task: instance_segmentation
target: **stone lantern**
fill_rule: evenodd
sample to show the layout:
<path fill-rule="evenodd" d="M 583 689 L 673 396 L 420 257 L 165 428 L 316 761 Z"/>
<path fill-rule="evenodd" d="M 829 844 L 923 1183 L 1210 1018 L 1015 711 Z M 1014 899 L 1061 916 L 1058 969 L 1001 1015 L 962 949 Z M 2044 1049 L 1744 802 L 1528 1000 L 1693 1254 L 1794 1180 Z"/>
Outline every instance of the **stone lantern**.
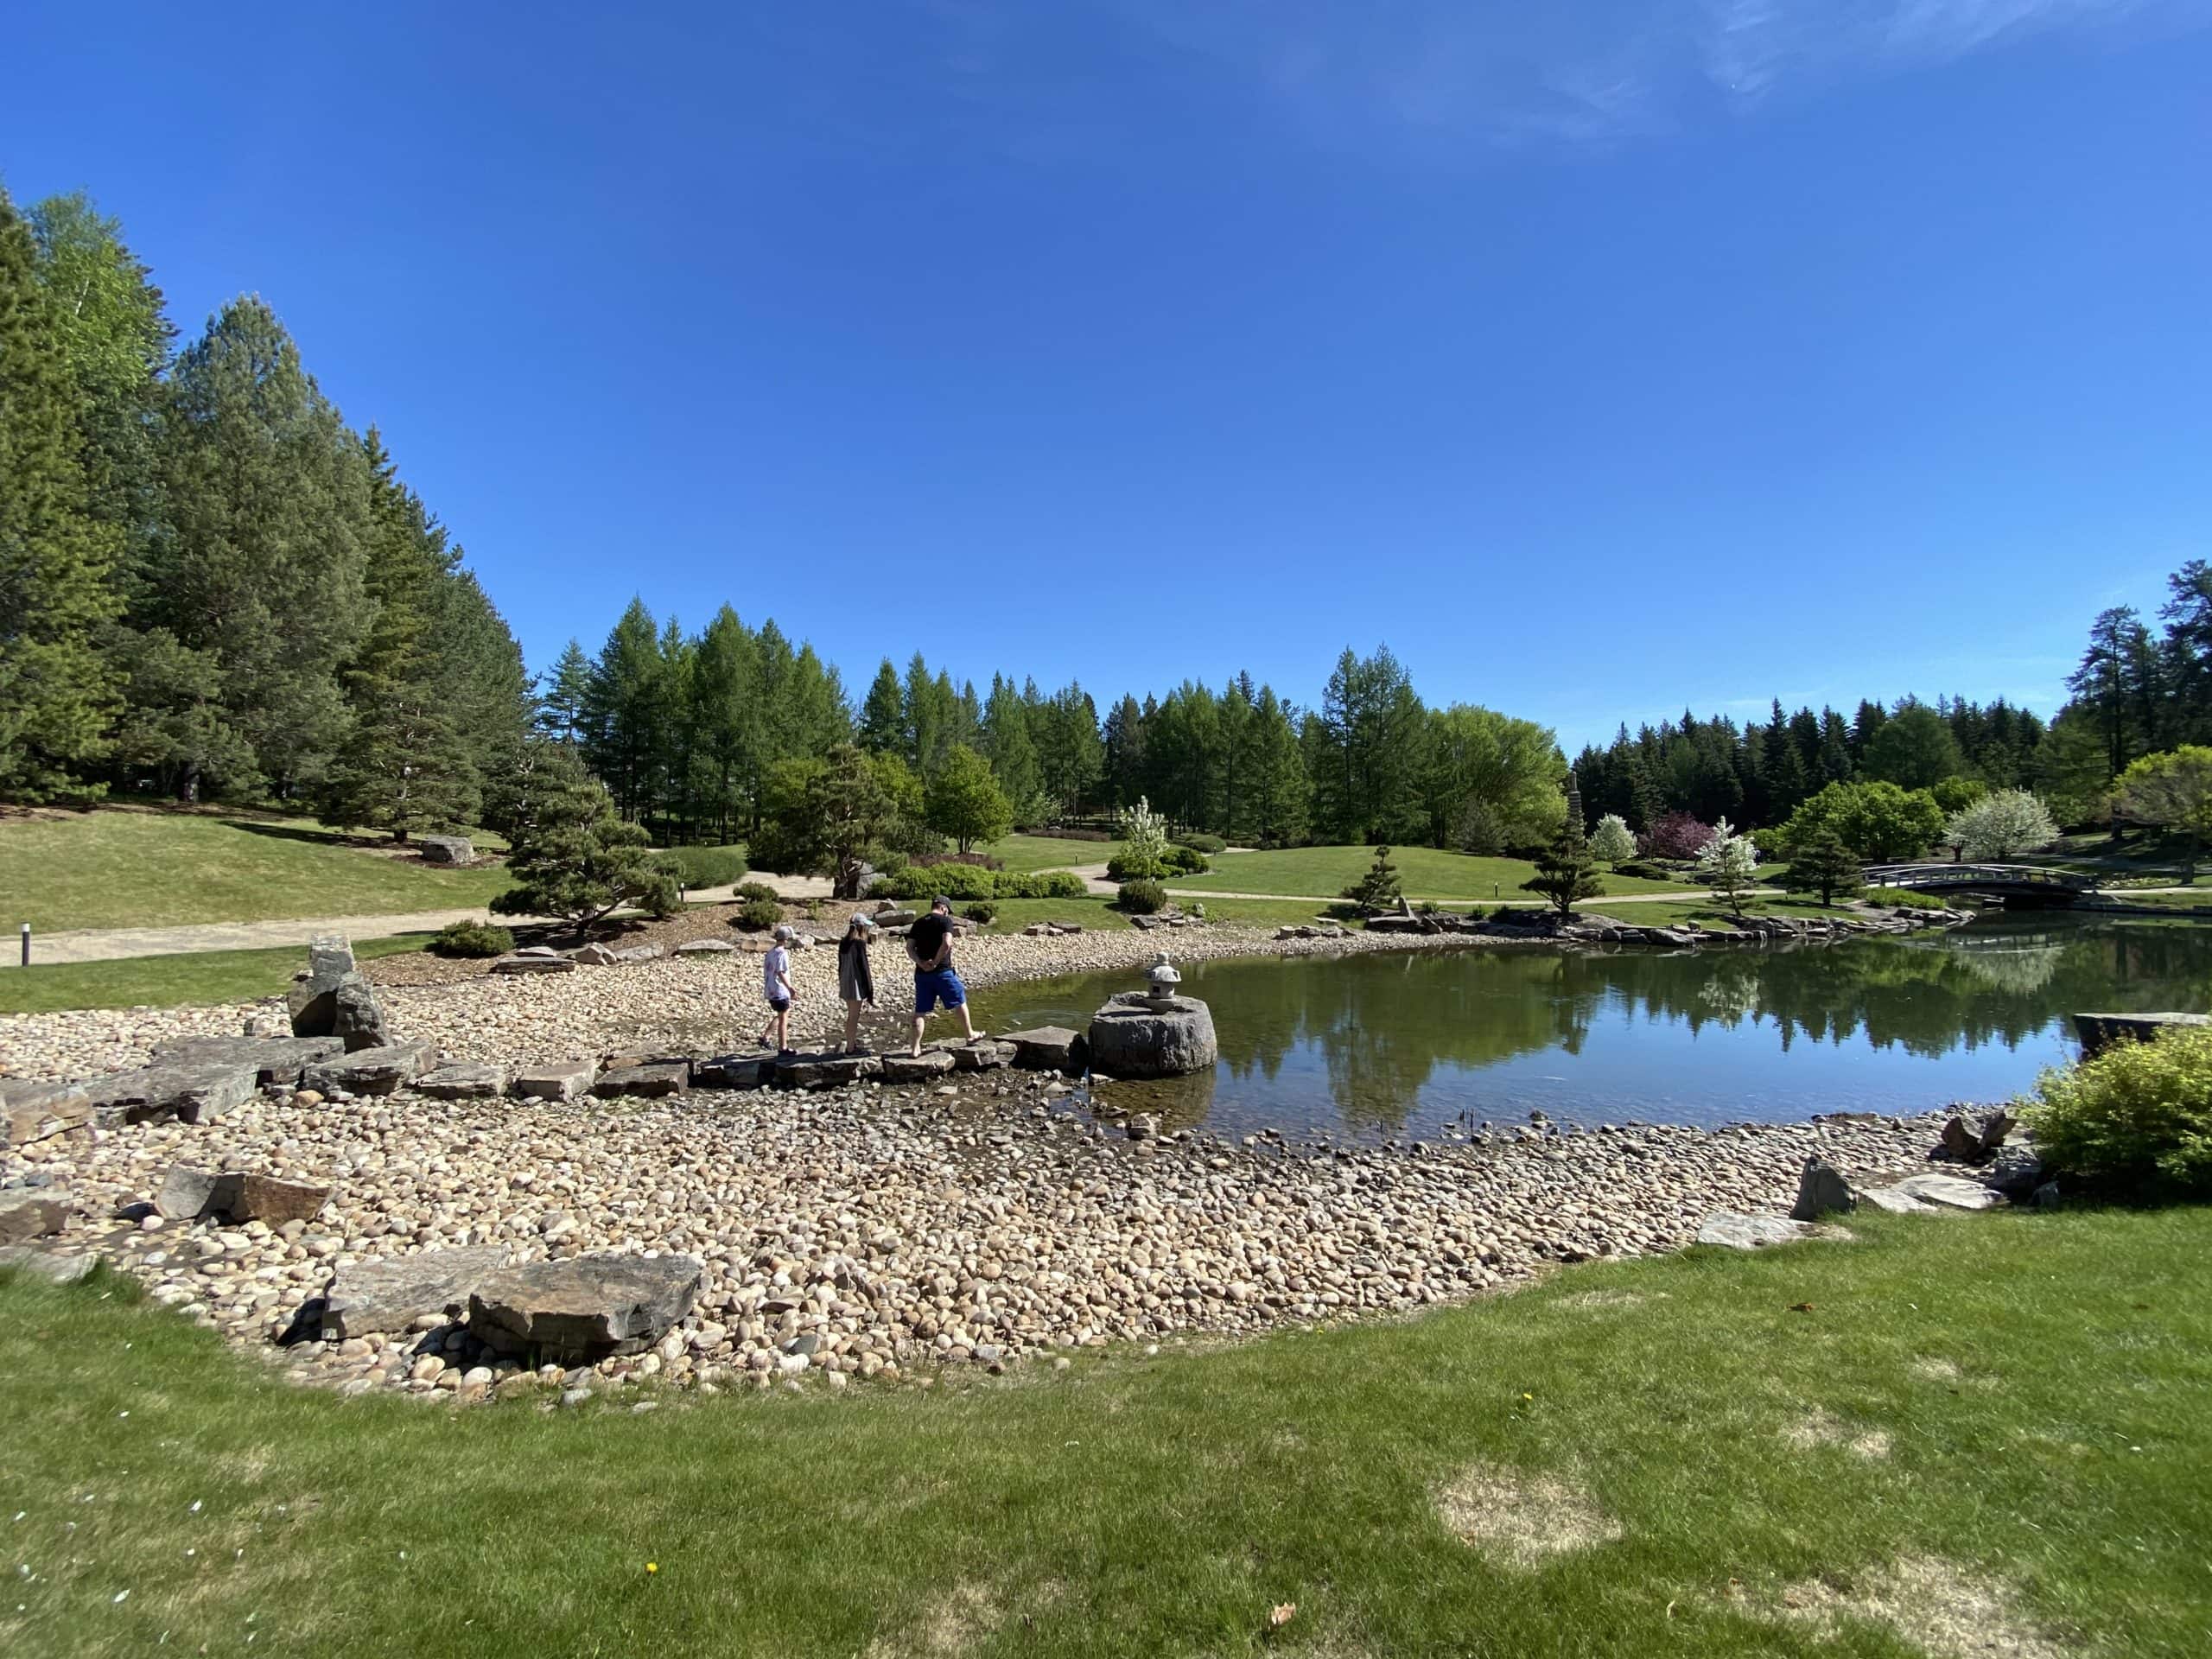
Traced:
<path fill-rule="evenodd" d="M 1173 965 L 1168 954 L 1164 950 L 1158 953 L 1147 975 L 1147 1002 L 1156 1011 L 1164 1011 L 1173 1006 L 1179 994 L 1176 988 L 1181 983 L 1181 975 Z"/>

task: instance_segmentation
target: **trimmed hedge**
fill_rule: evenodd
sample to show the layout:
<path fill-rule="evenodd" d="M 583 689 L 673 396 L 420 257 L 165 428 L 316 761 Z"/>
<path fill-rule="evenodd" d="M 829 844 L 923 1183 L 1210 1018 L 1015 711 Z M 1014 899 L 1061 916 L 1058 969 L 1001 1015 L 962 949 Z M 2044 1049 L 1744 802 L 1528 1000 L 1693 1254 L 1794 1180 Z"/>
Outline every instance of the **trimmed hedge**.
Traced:
<path fill-rule="evenodd" d="M 1082 878 L 1065 870 L 1029 873 L 995 871 L 964 864 L 943 864 L 925 867 L 913 866 L 880 874 L 868 888 L 869 897 L 925 900 L 941 893 L 955 901 L 1021 899 L 1071 899 L 1084 897 L 1088 891 Z"/>
<path fill-rule="evenodd" d="M 742 845 L 673 847 L 657 855 L 661 863 L 687 888 L 712 887 L 736 883 L 745 876 L 748 868 Z"/>
<path fill-rule="evenodd" d="M 1211 865 L 1203 855 L 1186 846 L 1171 843 L 1166 850 L 1166 856 L 1156 864 L 1130 860 L 1119 853 L 1108 861 L 1108 879 L 1117 883 L 1142 880 L 1156 880 L 1172 875 L 1207 874 Z"/>
<path fill-rule="evenodd" d="M 514 950 L 516 944 L 512 931 L 504 926 L 471 920 L 453 922 L 439 931 L 426 947 L 430 953 L 447 957 L 465 958 L 485 958 L 502 956 Z"/>

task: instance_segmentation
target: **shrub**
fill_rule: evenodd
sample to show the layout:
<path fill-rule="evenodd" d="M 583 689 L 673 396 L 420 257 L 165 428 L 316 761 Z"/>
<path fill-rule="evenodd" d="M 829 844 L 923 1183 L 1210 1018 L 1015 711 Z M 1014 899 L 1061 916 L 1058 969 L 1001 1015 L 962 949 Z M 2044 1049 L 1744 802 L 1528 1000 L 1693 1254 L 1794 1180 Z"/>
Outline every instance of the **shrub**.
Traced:
<path fill-rule="evenodd" d="M 1209 872 L 1210 865 L 1205 855 L 1188 847 L 1172 844 L 1166 847 L 1156 858 L 1144 858 L 1122 850 L 1108 861 L 1108 879 L 1118 883 L 1139 880 L 1156 880 L 1175 874 L 1201 874 Z"/>
<path fill-rule="evenodd" d="M 1004 868 L 1003 860 L 982 853 L 971 851 L 967 853 L 926 853 L 906 861 L 914 867 L 935 868 L 952 864 L 967 865 L 994 871 Z"/>
<path fill-rule="evenodd" d="M 1068 870 L 1055 870 L 1018 875 L 1001 874 L 998 879 L 998 897 L 1061 899 L 1088 897 L 1089 888 L 1083 878 Z"/>
<path fill-rule="evenodd" d="M 1094 842 L 1110 842 L 1116 839 L 1115 835 L 1104 830 L 1085 828 L 1046 827 L 1028 832 L 1052 839 L 1071 840 Z"/>
<path fill-rule="evenodd" d="M 1878 906 L 1918 910 L 1941 910 L 1948 907 L 1944 899 L 1937 895 L 1912 889 L 1878 887 L 1866 890 L 1865 896 L 1869 903 Z"/>
<path fill-rule="evenodd" d="M 1396 906 L 1402 895 L 1399 879 L 1387 845 L 1375 847 L 1375 858 L 1368 871 L 1356 882 L 1344 889 L 1339 896 L 1365 909 L 1378 911 Z"/>
<path fill-rule="evenodd" d="M 479 958 L 499 957 L 515 949 L 514 937 L 508 929 L 485 922 L 461 919 L 440 929 L 427 947 L 431 953 L 447 957 Z"/>
<path fill-rule="evenodd" d="M 2038 1079 L 2036 1101 L 2022 1103 L 2023 1116 L 2034 1133 L 2045 1164 L 2104 1183 L 2164 1185 L 2188 1193 L 2212 1193 L 2212 1028 L 2171 1030 L 2150 1042 L 2121 1042 L 2076 1066 L 2048 1070 Z"/>
<path fill-rule="evenodd" d="M 779 896 L 772 887 L 760 881 L 747 881 L 738 886 L 734 891 L 734 897 L 741 901 L 779 903 Z"/>
<path fill-rule="evenodd" d="M 969 864 L 943 864 L 930 866 L 911 866 L 880 875 L 869 889 L 870 896 L 901 899 L 925 899 L 941 893 L 957 901 L 1018 899 L 1071 899 L 1086 897 L 1089 890 L 1082 878 L 1069 871 L 1018 873 L 989 870 Z"/>
<path fill-rule="evenodd" d="M 690 846 L 665 849 L 657 855 L 664 866 L 687 888 L 713 887 L 735 883 L 747 874 L 747 866 L 742 846 Z"/>
<path fill-rule="evenodd" d="M 782 908 L 780 903 L 772 897 L 767 899 L 752 898 L 745 899 L 731 925 L 750 931 L 764 931 L 773 927 L 782 920 Z"/>
<path fill-rule="evenodd" d="M 1694 859 L 1713 837 L 1713 828 L 1685 811 L 1671 811 L 1653 821 L 1641 839 L 1641 850 L 1646 856 L 1684 860 Z"/>
<path fill-rule="evenodd" d="M 1120 908 L 1129 913 L 1145 915 L 1155 913 L 1164 908 L 1168 901 L 1166 889 L 1156 880 L 1141 879 L 1122 884 L 1117 901 Z"/>
<path fill-rule="evenodd" d="M 965 906 L 961 912 L 964 917 L 981 925 L 988 925 L 995 919 L 997 913 L 996 906 L 989 901 L 977 901 Z"/>
<path fill-rule="evenodd" d="M 1217 855 L 1226 851 L 1227 842 L 1222 837 L 1198 832 L 1187 832 L 1173 838 L 1173 844 L 1203 855 Z"/>

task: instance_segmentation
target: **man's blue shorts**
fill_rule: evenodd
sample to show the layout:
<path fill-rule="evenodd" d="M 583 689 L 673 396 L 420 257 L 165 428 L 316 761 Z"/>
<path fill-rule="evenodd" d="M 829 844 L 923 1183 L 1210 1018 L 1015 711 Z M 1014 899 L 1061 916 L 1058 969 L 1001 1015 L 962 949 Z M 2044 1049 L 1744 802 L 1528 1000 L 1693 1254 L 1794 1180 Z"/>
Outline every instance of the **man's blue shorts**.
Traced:
<path fill-rule="evenodd" d="M 918 1015 L 927 1014 L 940 1006 L 949 1009 L 963 1007 L 965 1001 L 964 987 L 954 969 L 948 968 L 928 972 L 917 972 L 915 976 L 915 1011 Z"/>

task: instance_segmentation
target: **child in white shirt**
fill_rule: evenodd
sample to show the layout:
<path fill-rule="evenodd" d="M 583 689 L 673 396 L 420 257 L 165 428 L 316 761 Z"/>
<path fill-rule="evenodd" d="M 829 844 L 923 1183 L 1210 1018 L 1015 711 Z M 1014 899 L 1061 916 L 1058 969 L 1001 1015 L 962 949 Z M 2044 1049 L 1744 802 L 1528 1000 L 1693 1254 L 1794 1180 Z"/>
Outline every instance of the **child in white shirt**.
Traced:
<path fill-rule="evenodd" d="M 789 1015 L 797 997 L 791 976 L 791 962 L 788 946 L 795 936 L 789 925 L 779 925 L 773 931 L 774 944 L 763 960 L 763 990 L 772 1016 L 757 1039 L 760 1046 L 766 1046 L 772 1029 L 777 1051 L 783 1055 L 794 1052 L 789 1042 Z"/>

